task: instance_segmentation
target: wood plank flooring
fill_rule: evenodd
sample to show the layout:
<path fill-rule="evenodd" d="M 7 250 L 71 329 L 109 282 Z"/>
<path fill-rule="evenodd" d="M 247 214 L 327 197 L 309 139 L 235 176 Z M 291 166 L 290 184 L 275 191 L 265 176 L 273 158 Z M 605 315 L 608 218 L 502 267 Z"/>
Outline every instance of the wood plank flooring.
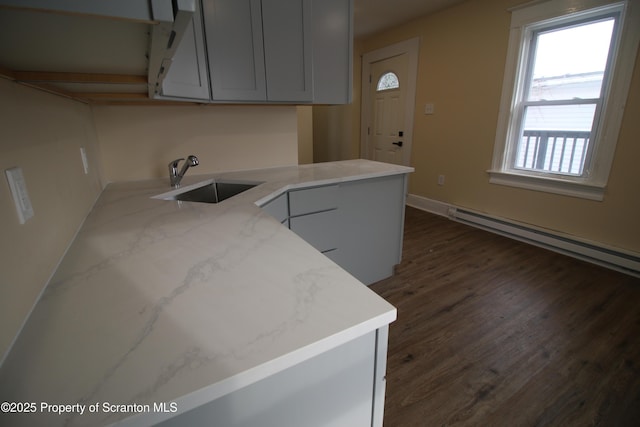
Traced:
<path fill-rule="evenodd" d="M 374 284 L 370 287 L 398 308 L 398 319 L 390 328 L 385 415 L 385 426 L 640 426 L 640 279 L 635 278 L 461 224 L 408 207 L 405 228 L 403 261 L 392 278 Z"/>

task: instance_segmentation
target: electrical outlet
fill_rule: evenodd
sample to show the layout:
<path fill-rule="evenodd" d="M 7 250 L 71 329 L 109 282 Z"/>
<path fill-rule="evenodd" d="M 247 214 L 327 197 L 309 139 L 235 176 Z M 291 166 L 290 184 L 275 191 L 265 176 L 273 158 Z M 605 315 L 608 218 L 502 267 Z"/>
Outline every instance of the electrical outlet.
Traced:
<path fill-rule="evenodd" d="M 26 184 L 21 168 L 17 167 L 5 170 L 5 172 L 14 201 L 20 224 L 23 224 L 34 215 L 34 214 L 30 199 L 27 191 Z"/>
<path fill-rule="evenodd" d="M 438 175 L 437 182 L 439 186 L 443 186 L 445 183 L 445 176 L 443 175 Z"/>

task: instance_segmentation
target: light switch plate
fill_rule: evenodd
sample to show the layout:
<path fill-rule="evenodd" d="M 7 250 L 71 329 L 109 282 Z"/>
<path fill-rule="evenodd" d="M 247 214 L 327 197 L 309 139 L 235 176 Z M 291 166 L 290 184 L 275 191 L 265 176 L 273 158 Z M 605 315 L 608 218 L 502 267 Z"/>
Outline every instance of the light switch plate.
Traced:
<path fill-rule="evenodd" d="M 431 115 L 435 113 L 435 105 L 432 103 L 426 103 L 425 106 L 424 114 L 427 115 Z"/>
<path fill-rule="evenodd" d="M 5 172 L 14 201 L 20 224 L 23 224 L 34 215 L 34 214 L 30 199 L 27 191 L 26 184 L 21 168 L 16 167 L 5 170 Z"/>

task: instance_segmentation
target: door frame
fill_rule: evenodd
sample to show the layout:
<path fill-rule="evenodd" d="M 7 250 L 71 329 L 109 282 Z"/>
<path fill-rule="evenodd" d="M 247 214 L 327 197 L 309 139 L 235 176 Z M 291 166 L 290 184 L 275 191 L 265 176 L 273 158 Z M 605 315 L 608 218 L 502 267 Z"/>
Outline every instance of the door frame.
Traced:
<path fill-rule="evenodd" d="M 415 104 L 419 47 L 419 36 L 382 48 L 364 54 L 362 58 L 361 93 L 361 111 L 360 152 L 361 158 L 370 159 L 371 138 L 368 131 L 371 127 L 370 73 L 372 63 L 406 53 L 408 54 L 408 63 L 406 89 L 404 134 L 403 139 L 402 162 L 404 166 L 410 166 L 413 135 L 413 128 L 415 109 Z"/>

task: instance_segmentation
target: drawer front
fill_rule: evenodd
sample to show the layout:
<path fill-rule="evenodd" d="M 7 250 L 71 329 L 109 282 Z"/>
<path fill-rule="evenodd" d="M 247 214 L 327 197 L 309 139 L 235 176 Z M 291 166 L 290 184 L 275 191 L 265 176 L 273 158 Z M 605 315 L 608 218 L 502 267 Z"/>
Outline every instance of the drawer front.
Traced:
<path fill-rule="evenodd" d="M 337 208 L 339 197 L 339 185 L 326 186 L 302 189 L 298 190 L 293 190 L 289 192 L 289 212 L 290 216 L 302 215 Z"/>
<path fill-rule="evenodd" d="M 331 250 L 337 248 L 338 240 L 338 234 L 336 225 L 338 210 L 331 210 L 318 213 L 306 215 L 290 218 L 290 229 L 318 250 L 322 252 Z"/>

